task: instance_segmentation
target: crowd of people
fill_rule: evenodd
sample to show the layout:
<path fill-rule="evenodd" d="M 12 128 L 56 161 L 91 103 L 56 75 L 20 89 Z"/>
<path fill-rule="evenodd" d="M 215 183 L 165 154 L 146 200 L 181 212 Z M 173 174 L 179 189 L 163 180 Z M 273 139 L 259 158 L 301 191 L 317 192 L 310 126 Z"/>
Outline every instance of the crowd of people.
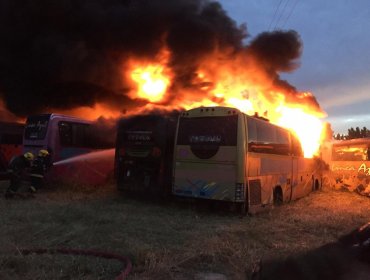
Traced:
<path fill-rule="evenodd" d="M 44 178 L 51 164 L 50 155 L 47 150 L 42 149 L 38 152 L 37 156 L 30 152 L 26 152 L 25 154 L 19 155 L 12 158 L 9 163 L 8 171 L 10 178 L 10 183 L 5 193 L 5 198 L 12 198 L 17 195 L 18 191 L 21 187 L 27 187 L 29 193 L 35 193 L 39 189 L 43 187 L 44 183 Z"/>

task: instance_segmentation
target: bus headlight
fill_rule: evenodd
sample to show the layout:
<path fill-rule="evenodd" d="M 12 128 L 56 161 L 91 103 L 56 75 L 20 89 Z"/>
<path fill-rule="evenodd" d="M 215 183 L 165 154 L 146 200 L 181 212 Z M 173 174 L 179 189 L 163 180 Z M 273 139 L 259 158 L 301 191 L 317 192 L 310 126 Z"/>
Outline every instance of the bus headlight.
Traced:
<path fill-rule="evenodd" d="M 244 201 L 245 197 L 244 192 L 244 183 L 236 183 L 235 188 L 235 200 L 240 201 L 240 200 Z"/>

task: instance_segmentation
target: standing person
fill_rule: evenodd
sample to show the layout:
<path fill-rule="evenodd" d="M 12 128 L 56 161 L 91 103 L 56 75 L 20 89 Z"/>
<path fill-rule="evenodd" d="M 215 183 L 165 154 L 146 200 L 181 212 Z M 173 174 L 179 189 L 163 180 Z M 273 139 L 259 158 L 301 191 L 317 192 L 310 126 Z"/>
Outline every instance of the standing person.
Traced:
<path fill-rule="evenodd" d="M 34 192 L 38 189 L 44 186 L 44 177 L 51 163 L 50 160 L 50 154 L 47 150 L 43 149 L 38 152 L 37 158 L 33 161 L 33 163 L 31 169 L 31 175 L 30 173 L 31 181 L 31 190 Z"/>
<path fill-rule="evenodd" d="M 29 172 L 29 170 L 32 164 L 33 159 L 34 161 L 34 155 L 30 152 L 28 152 L 22 155 L 15 156 L 10 160 L 9 164 L 8 171 L 10 174 L 10 184 L 8 188 L 5 193 L 5 198 L 13 198 L 16 193 L 21 186 L 24 180 L 28 180 Z"/>

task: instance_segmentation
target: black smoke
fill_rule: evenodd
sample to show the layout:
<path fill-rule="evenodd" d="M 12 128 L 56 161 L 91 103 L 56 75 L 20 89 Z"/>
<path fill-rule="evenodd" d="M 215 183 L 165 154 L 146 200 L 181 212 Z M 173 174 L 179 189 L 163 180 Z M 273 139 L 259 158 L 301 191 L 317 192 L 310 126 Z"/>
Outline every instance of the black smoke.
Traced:
<path fill-rule="evenodd" d="M 302 43 L 299 35 L 296 31 L 290 30 L 288 31 L 284 31 L 264 32 L 258 35 L 251 43 L 249 47 L 250 52 L 258 59 L 266 70 L 274 72 L 280 72 L 282 71 L 287 72 L 295 70 L 299 65 L 296 60 L 300 58 L 302 50 Z"/>
<path fill-rule="evenodd" d="M 30 114 L 45 112 L 51 109 L 71 109 L 82 106 L 92 106 L 99 101 L 122 111 L 145 104 L 144 100 L 132 100 L 127 94 L 130 90 L 130 85 L 122 75 L 123 62 L 132 56 L 153 59 L 165 45 L 171 50 L 171 60 L 168 65 L 175 75 L 170 94 L 177 94 L 179 89 L 192 85 L 197 67 L 202 58 L 213 51 L 226 49 L 232 54 L 248 52 L 256 57 L 266 71 L 278 85 L 283 84 L 291 90 L 293 97 L 296 92 L 294 88 L 280 80 L 277 72 L 293 70 L 301 51 L 301 42 L 297 33 L 292 31 L 284 32 L 262 33 L 247 47 L 243 40 L 248 36 L 245 25 L 238 26 L 234 20 L 230 18 L 218 2 L 207 0 L 61 0 L 57 1 L 43 0 L 0 0 L 0 96 L 8 110 L 18 116 L 26 116 Z"/>
<path fill-rule="evenodd" d="M 260 67 L 270 76 L 273 86 L 273 88 L 285 92 L 286 100 L 293 103 L 303 103 L 308 104 L 319 111 L 321 111 L 320 107 L 316 99 L 313 95 L 306 95 L 304 96 L 298 92 L 296 88 L 286 81 L 281 79 L 279 75 L 280 72 L 291 72 L 300 66 L 299 61 L 298 61 L 301 56 L 303 45 L 302 41 L 297 31 L 291 30 L 286 31 L 278 30 L 271 32 L 263 32 L 253 39 L 247 48 L 247 52 L 253 56 L 258 62 Z"/>
<path fill-rule="evenodd" d="M 92 106 L 97 102 L 109 103 L 126 109 L 138 104 L 126 96 L 128 89 L 122 77 L 122 61 L 133 54 L 139 57 L 153 58 L 166 42 L 173 54 L 172 66 L 179 65 L 186 60 L 188 65 L 196 64 L 197 58 L 217 47 L 241 47 L 241 40 L 245 35 L 245 30 L 238 27 L 234 21 L 227 16 L 219 3 L 207 1 L 185 0 L 64 0 L 58 1 L 40 0 L 0 0 L 0 91 L 8 110 L 20 116 L 40 112 L 48 108 L 72 108 L 82 106 Z M 181 66 L 178 71 L 184 72 Z"/>

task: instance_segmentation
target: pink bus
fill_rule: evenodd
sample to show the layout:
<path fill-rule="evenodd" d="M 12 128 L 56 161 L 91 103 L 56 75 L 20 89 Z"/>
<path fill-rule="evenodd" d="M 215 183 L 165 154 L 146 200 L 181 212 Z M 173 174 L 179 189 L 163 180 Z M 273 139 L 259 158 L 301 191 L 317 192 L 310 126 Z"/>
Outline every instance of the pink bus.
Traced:
<path fill-rule="evenodd" d="M 49 151 L 53 162 L 59 161 L 65 159 L 75 156 L 90 152 L 91 148 L 86 146 L 86 132 L 88 127 L 91 123 L 88 121 L 74 117 L 57 114 L 41 114 L 28 117 L 25 126 L 23 144 L 23 152 L 33 152 L 36 156 L 40 149 L 45 149 Z"/>
<path fill-rule="evenodd" d="M 25 125 L 23 141 L 23 152 L 31 152 L 37 155 L 38 151 L 42 149 L 49 150 L 51 157 L 51 162 L 53 166 L 48 174 L 48 179 L 54 179 L 71 181 L 79 183 L 94 184 L 100 184 L 105 182 L 108 176 L 113 173 L 114 159 L 114 153 L 100 153 L 103 149 L 114 148 L 97 141 L 97 133 L 92 129 L 93 123 L 89 121 L 75 117 L 58 114 L 45 114 L 33 115 L 28 117 Z M 92 152 L 101 151 L 95 155 Z M 89 156 L 83 157 L 87 152 Z"/>

